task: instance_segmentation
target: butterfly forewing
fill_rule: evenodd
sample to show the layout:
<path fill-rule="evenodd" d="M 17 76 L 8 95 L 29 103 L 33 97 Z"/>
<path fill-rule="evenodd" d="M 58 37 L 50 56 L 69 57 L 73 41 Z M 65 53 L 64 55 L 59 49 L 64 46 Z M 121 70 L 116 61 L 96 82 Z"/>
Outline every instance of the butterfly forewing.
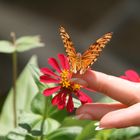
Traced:
<path fill-rule="evenodd" d="M 75 69 L 76 72 L 76 59 L 77 57 L 75 48 L 71 40 L 69 35 L 67 33 L 63 27 L 60 27 L 60 35 L 64 44 L 64 46 L 66 49 L 67 56 L 69 60 L 72 71 Z"/>

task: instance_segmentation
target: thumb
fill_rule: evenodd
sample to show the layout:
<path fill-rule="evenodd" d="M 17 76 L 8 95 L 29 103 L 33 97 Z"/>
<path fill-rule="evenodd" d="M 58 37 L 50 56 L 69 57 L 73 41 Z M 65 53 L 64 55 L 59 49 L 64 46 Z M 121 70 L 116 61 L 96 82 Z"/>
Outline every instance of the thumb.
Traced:
<path fill-rule="evenodd" d="M 130 107 L 122 109 L 115 111 L 110 112 L 103 116 L 101 120 L 100 119 L 100 123 L 99 127 L 102 128 L 122 128 L 132 126 L 139 126 L 140 124 L 140 112 L 139 114 L 140 110 L 140 103 L 138 103 Z"/>

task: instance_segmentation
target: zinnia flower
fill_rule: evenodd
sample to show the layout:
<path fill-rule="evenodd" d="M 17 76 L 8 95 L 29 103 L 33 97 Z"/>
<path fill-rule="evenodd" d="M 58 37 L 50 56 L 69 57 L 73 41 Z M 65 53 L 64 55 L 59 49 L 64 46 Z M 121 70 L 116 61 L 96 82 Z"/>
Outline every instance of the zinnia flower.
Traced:
<path fill-rule="evenodd" d="M 92 102 L 92 99 L 79 89 L 83 88 L 82 87 L 82 86 L 73 82 L 72 83 L 72 78 L 73 74 L 70 70 L 69 62 L 68 61 L 67 57 L 62 54 L 58 54 L 58 58 L 60 61 L 60 65 L 58 63 L 55 58 L 50 58 L 49 57 L 48 62 L 56 72 L 55 74 L 51 69 L 45 67 L 40 69 L 43 74 L 43 75 L 40 76 L 40 81 L 47 84 L 50 83 L 54 83 L 57 85 L 54 87 L 48 88 L 44 90 L 43 94 L 46 96 L 49 96 L 53 94 L 54 93 L 56 93 L 52 100 L 52 104 L 55 105 L 57 105 L 58 109 L 64 109 L 66 106 L 66 108 L 68 112 L 72 112 L 74 108 L 74 102 L 73 104 L 72 94 L 78 97 L 82 104 Z M 59 66 L 61 65 L 61 67 Z"/>
<path fill-rule="evenodd" d="M 127 80 L 134 82 L 140 82 L 140 77 L 136 71 L 132 70 L 127 70 L 126 72 L 125 70 L 125 75 L 121 76 L 120 77 Z"/>

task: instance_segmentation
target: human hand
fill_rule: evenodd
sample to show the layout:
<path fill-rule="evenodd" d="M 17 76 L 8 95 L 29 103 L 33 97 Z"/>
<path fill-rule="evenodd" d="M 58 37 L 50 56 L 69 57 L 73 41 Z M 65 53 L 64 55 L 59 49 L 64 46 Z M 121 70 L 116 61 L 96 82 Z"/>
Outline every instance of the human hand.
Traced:
<path fill-rule="evenodd" d="M 77 109 L 76 114 L 76 115 L 81 117 L 78 119 L 83 119 L 98 120 L 99 122 L 99 129 L 116 128 L 122 128 L 132 126 L 139 126 L 140 124 L 140 83 L 137 83 L 126 80 L 113 76 L 107 75 L 103 73 L 90 70 L 88 70 L 84 75 L 77 76 L 77 77 L 81 78 L 88 83 L 88 88 L 95 90 L 104 94 L 105 95 L 110 97 L 119 102 L 113 103 L 89 103 L 84 105 Z M 80 83 L 80 81 L 75 81 Z"/>

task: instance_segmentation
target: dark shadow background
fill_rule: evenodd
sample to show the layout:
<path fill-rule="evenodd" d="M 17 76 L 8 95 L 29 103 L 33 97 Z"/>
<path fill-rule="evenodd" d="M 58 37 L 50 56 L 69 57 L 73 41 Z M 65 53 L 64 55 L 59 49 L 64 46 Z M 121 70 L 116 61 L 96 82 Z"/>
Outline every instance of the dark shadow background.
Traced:
<path fill-rule="evenodd" d="M 10 32 L 12 31 L 16 32 L 17 36 L 28 35 L 34 35 L 38 34 L 41 35 L 42 39 L 46 44 L 45 48 L 37 49 L 26 52 L 18 55 L 19 61 L 18 59 L 19 73 L 33 54 L 37 54 L 39 62 L 40 67 L 47 65 L 47 58 L 52 56 L 56 56 L 58 52 L 63 54 L 64 48 L 62 42 L 59 35 L 58 29 L 60 25 L 64 26 L 71 37 L 77 49 L 81 52 L 87 49 L 90 44 L 105 33 L 110 31 L 114 32 L 113 37 L 111 41 L 103 51 L 98 61 L 94 64 L 93 69 L 117 76 L 122 75 L 126 69 L 133 69 L 139 72 L 140 70 L 140 64 L 139 60 L 140 56 L 140 42 L 139 44 L 140 36 L 140 0 L 108 0 L 104 1 L 100 0 L 90 0 L 86 1 L 82 0 L 61 0 L 57 1 L 51 0 L 9 0 L 0 0 L 0 39 L 10 39 Z M 0 53 L 0 104 L 2 105 L 6 96 L 6 94 L 9 90 L 11 85 L 12 79 L 12 70 L 11 55 L 4 54 Z M 99 95 L 94 95 L 96 99 Z"/>

